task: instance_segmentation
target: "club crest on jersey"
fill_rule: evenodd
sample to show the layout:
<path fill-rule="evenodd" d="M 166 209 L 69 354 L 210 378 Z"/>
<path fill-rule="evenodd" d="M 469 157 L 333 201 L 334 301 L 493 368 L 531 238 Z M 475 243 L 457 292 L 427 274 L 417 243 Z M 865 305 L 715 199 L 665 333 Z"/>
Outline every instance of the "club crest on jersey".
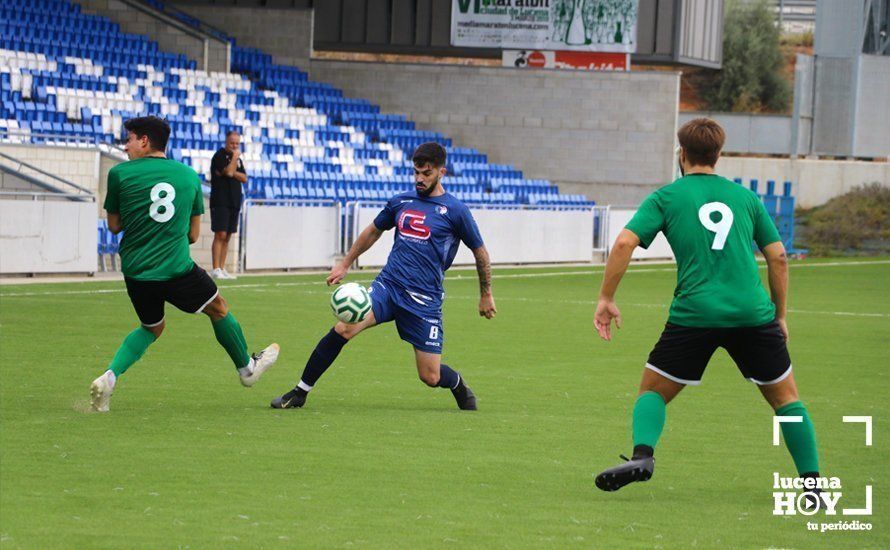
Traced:
<path fill-rule="evenodd" d="M 430 228 L 425 225 L 426 213 L 413 210 L 405 210 L 400 214 L 397 226 L 399 231 L 403 236 L 422 240 L 426 240 L 430 238 Z"/>
<path fill-rule="evenodd" d="M 448 210 L 446 206 L 438 206 L 437 208 L 437 212 L 441 215 L 446 215 Z"/>

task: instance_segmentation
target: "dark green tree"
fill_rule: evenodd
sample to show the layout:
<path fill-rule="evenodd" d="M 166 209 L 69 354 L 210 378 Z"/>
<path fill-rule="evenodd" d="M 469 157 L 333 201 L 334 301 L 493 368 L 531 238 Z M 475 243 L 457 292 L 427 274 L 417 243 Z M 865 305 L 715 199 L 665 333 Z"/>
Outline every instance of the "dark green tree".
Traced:
<path fill-rule="evenodd" d="M 782 73 L 784 60 L 780 47 L 780 31 L 776 24 L 775 16 L 766 0 L 729 0 L 726 5 L 726 14 L 724 26 L 723 61 L 722 70 L 718 71 L 703 90 L 703 97 L 711 110 L 721 111 L 750 112 L 768 111 L 781 112 L 787 110 L 790 98 L 790 84 Z"/>

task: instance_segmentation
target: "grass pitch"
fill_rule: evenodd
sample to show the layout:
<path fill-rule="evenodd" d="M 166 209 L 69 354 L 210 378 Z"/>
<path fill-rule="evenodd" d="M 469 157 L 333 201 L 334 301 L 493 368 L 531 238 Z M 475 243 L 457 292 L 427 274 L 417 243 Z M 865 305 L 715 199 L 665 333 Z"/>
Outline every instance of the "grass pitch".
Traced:
<path fill-rule="evenodd" d="M 603 268 L 495 269 L 494 290 L 500 314 L 490 322 L 477 316 L 478 284 L 473 271 L 451 271 L 446 286 L 444 361 L 461 371 L 480 399 L 478 413 L 458 412 L 449 391 L 426 388 L 417 378 L 410 346 L 400 341 L 392 324 L 375 327 L 349 344 L 312 393 L 305 410 L 269 410 L 268 400 L 293 387 L 312 348 L 334 322 L 327 305 L 329 293 L 320 275 L 245 277 L 221 286 L 254 351 L 275 340 L 283 346 L 278 364 L 252 389 L 242 389 L 226 354 L 216 343 L 208 320 L 168 309 L 166 333 L 119 382 L 109 414 L 88 414 L 89 382 L 103 371 L 122 339 L 137 323 L 121 282 L 3 286 L 0 291 L 0 537 L 3 547 L 506 547 L 888 547 L 886 431 L 881 427 L 890 414 L 887 354 L 890 331 L 890 260 L 795 263 L 791 270 L 790 348 L 799 387 L 816 425 L 824 474 L 842 478 L 844 490 L 841 507 L 862 508 L 866 483 L 874 485 L 873 517 L 810 517 L 810 521 L 869 520 L 872 532 L 808 532 L 805 517 L 773 517 L 772 473 L 795 474 L 785 447 L 772 447 L 772 413 L 753 386 L 742 379 L 724 351 L 717 351 L 700 388 L 687 388 L 669 407 L 654 479 L 608 495 L 595 489 L 592 476 L 631 450 L 629 419 L 643 364 L 664 323 L 675 279 L 674 266 L 642 265 L 630 268 L 617 298 L 625 323 L 611 344 L 596 339 L 591 317 Z M 842 423 L 843 415 L 874 416 L 874 446 L 865 448 L 863 426 Z M 348 281 L 370 281 L 372 273 L 352 272 Z"/>

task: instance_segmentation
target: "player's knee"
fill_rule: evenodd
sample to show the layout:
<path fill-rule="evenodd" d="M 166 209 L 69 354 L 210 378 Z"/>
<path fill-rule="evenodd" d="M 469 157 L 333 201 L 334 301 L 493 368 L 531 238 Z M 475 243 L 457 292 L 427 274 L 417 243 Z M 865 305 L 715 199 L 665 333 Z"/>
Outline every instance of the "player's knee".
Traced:
<path fill-rule="evenodd" d="M 214 321 L 220 320 L 228 315 L 228 308 L 227 303 L 221 295 L 217 295 L 217 297 L 204 307 L 203 312 L 207 315 Z"/>
<path fill-rule="evenodd" d="M 800 400 L 799 396 L 795 388 L 783 388 L 776 391 L 764 391 L 763 394 L 765 398 L 771 407 L 776 410 L 789 404 Z"/>
<path fill-rule="evenodd" d="M 435 387 L 439 383 L 440 377 L 440 373 L 435 371 L 427 370 L 420 370 L 418 373 L 421 380 L 427 385 L 431 387 Z"/>
<path fill-rule="evenodd" d="M 759 386 L 760 391 L 769 404 L 773 409 L 777 409 L 794 402 L 800 400 L 796 385 L 791 375 L 780 382 L 773 384 Z"/>
<path fill-rule="evenodd" d="M 356 324 L 347 324 L 342 322 L 338 322 L 334 327 L 335 332 L 347 340 L 350 340 L 360 332 Z"/>
<path fill-rule="evenodd" d="M 142 327 L 154 334 L 155 338 L 156 339 L 160 338 L 161 334 L 162 334 L 165 327 L 165 321 L 163 321 L 159 324 L 151 327 L 144 326 Z"/>

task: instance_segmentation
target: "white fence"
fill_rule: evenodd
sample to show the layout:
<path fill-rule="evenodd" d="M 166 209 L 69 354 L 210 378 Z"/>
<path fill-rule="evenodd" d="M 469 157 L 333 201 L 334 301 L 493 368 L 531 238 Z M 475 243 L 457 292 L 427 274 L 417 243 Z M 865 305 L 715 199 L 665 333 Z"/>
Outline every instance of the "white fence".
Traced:
<path fill-rule="evenodd" d="M 340 239 L 341 218 L 339 202 L 333 201 L 277 200 L 246 200 L 242 209 L 241 240 L 240 252 L 242 269 L 273 269 L 330 267 L 340 250 Z"/>
<path fill-rule="evenodd" d="M 344 254 L 361 231 L 371 223 L 382 207 L 382 203 L 348 203 L 342 214 L 338 203 L 332 201 L 278 200 L 245 201 L 242 223 L 241 269 L 327 268 L 331 266 L 337 256 Z M 575 262 L 591 262 L 596 254 L 605 254 L 608 207 L 554 207 L 534 206 L 524 207 L 472 206 L 472 211 L 494 263 L 509 264 Z M 361 267 L 384 265 L 392 248 L 393 236 L 389 232 L 359 259 Z M 455 265 L 475 263 L 471 252 L 462 245 L 455 259 Z"/>
<path fill-rule="evenodd" d="M 621 231 L 637 211 L 637 207 L 621 207 L 611 206 L 609 210 L 606 235 L 608 235 L 607 240 L 609 251 L 611 249 L 618 236 Z M 633 251 L 632 259 L 674 259 L 674 255 L 672 250 L 663 233 L 658 233 L 648 248 L 645 249 L 638 247 Z"/>
<path fill-rule="evenodd" d="M 54 193 L 22 192 L 3 192 L 0 196 L 0 274 L 37 273 L 94 273 L 98 267 L 97 232 L 98 212 L 94 197 L 77 196 L 75 200 L 66 200 L 66 195 Z"/>
<path fill-rule="evenodd" d="M 594 254 L 594 207 L 580 208 L 534 207 L 470 207 L 493 263 L 511 264 L 532 263 L 591 262 Z M 351 231 L 352 241 L 372 221 L 383 205 L 371 203 L 352 203 Z M 368 251 L 358 260 L 361 267 L 384 265 L 394 242 L 394 236 L 388 232 Z M 474 263 L 473 255 L 465 246 L 461 246 L 454 261 L 454 265 L 470 265 Z"/>

